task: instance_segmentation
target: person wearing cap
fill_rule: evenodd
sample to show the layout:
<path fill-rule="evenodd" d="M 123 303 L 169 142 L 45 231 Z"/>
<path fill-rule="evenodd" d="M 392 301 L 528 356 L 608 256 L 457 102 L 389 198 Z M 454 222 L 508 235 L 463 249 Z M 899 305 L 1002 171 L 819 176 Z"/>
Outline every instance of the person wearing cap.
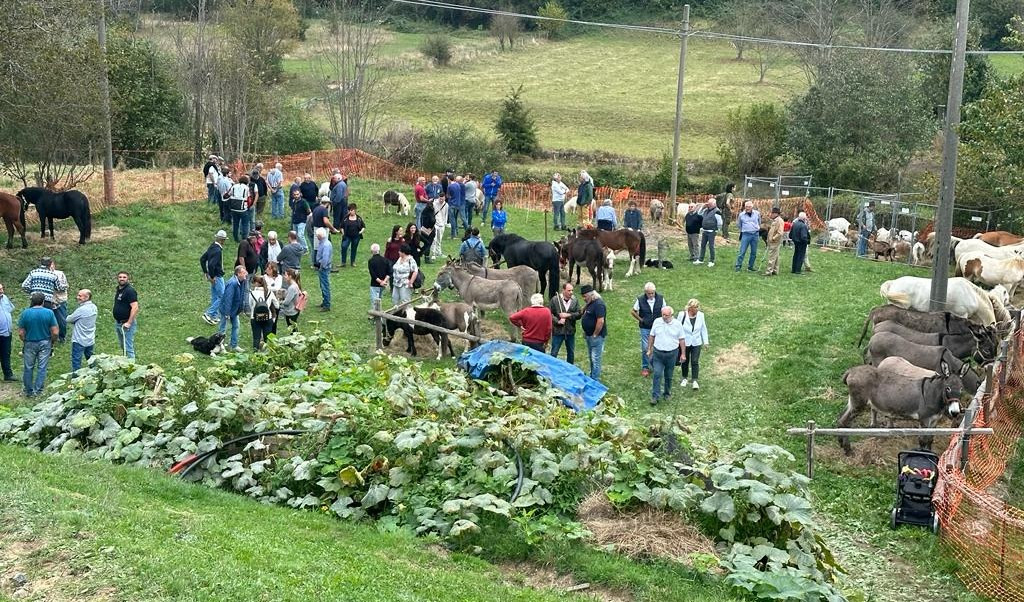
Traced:
<path fill-rule="evenodd" d="M 542 353 L 546 351 L 546 345 L 552 334 L 552 316 L 550 311 L 544 304 L 544 296 L 539 293 L 535 293 L 530 298 L 531 306 L 509 315 L 509 321 L 522 330 L 522 344 Z"/>
<path fill-rule="evenodd" d="M 661 308 L 660 319 L 655 320 L 652 325 L 647 355 L 653 368 L 652 391 L 651 405 L 655 405 L 662 399 L 668 399 L 671 393 L 671 387 L 674 370 L 677 360 L 685 361 L 686 355 L 686 341 L 683 327 L 680 321 L 674 318 L 674 311 L 672 307 L 667 305 Z M 661 382 L 664 378 L 664 386 L 662 390 Z"/>
<path fill-rule="evenodd" d="M 322 197 L 318 206 L 313 209 L 310 220 L 311 224 L 310 234 L 315 234 L 318 229 L 322 228 L 332 233 L 337 233 L 338 231 L 334 226 L 330 218 L 330 210 L 331 202 L 329 197 Z M 313 245 L 314 257 L 316 256 L 316 252 L 319 247 L 320 241 L 319 237 L 315 237 Z"/>
<path fill-rule="evenodd" d="M 875 218 L 875 201 L 869 201 L 867 205 L 858 213 L 857 218 L 858 227 L 860 232 L 858 242 L 857 255 L 861 257 L 865 256 L 867 252 L 867 245 L 869 236 L 875 232 L 876 227 Z"/>
<path fill-rule="evenodd" d="M 614 231 L 618 226 L 616 213 L 610 198 L 607 198 L 602 201 L 601 205 L 597 210 L 595 217 L 598 230 Z"/>
<path fill-rule="evenodd" d="M 582 315 L 580 320 L 588 350 L 590 365 L 590 379 L 600 380 L 602 365 L 602 358 L 605 341 L 607 336 L 606 307 L 602 298 L 594 289 L 592 285 L 587 284 L 581 287 L 581 292 L 586 304 L 582 311 Z"/>
<path fill-rule="evenodd" d="M 51 310 L 55 309 L 55 296 L 60 290 L 67 291 L 66 279 L 62 286 L 58 276 L 52 268 L 53 260 L 49 257 L 42 257 L 37 268 L 28 273 L 21 286 L 22 290 L 29 294 L 40 293 L 44 296 L 43 307 Z"/>
<path fill-rule="evenodd" d="M 748 271 L 755 272 L 755 267 L 759 238 L 761 219 L 760 212 L 754 209 L 753 202 L 748 200 L 744 202 L 743 210 L 738 217 L 738 228 L 740 232 L 740 246 L 734 267 L 735 272 L 741 271 L 744 259 L 748 250 L 750 251 L 747 267 Z"/>
<path fill-rule="evenodd" d="M 211 204 L 217 204 L 219 200 L 217 185 L 217 181 L 220 176 L 220 170 L 218 164 L 218 157 L 214 154 L 210 154 L 207 161 L 203 167 L 203 172 L 208 194 L 208 199 Z"/>
<path fill-rule="evenodd" d="M 92 292 L 88 289 L 81 289 L 77 294 L 78 307 L 67 318 L 67 322 L 72 325 L 71 370 L 76 371 L 81 367 L 83 358 L 87 361 L 93 354 L 95 339 L 95 328 L 98 311 L 95 305 L 91 300 Z"/>
<path fill-rule="evenodd" d="M 285 217 L 284 208 L 284 191 L 283 187 L 284 181 L 284 177 L 282 169 L 282 164 L 278 162 L 274 166 L 267 174 L 266 181 L 269 191 L 271 202 L 271 219 L 282 219 Z"/>
<path fill-rule="evenodd" d="M 641 348 L 641 375 L 645 377 L 649 376 L 650 372 L 649 338 L 653 324 L 659 315 L 665 304 L 663 296 L 657 293 L 655 283 L 647 282 L 644 286 L 644 294 L 635 299 L 631 312 L 632 317 L 638 322 Z"/>
<path fill-rule="evenodd" d="M 19 337 L 23 342 L 23 380 L 24 392 L 27 397 L 34 397 L 40 393 L 45 385 L 48 362 L 52 354 L 52 348 L 58 336 L 58 325 L 53 311 L 43 307 L 44 297 L 43 293 L 35 292 L 30 297 L 30 308 L 23 311 L 19 317 L 18 326 Z"/>
<path fill-rule="evenodd" d="M 776 206 L 771 209 L 770 219 L 771 223 L 767 236 L 767 266 L 764 276 L 778 275 L 778 269 L 779 251 L 782 243 L 784 232 L 784 221 L 780 214 L 780 208 Z"/>
<path fill-rule="evenodd" d="M 244 265 L 249 273 L 255 274 L 258 270 L 259 266 L 259 253 L 256 249 L 256 242 L 257 232 L 253 230 L 248 233 L 246 237 L 239 243 L 236 258 L 235 265 Z"/>
<path fill-rule="evenodd" d="M 204 276 L 210 284 L 210 291 L 211 303 L 201 316 L 204 321 L 211 325 L 218 324 L 220 320 L 219 310 L 221 298 L 224 292 L 223 245 L 227 237 L 225 230 L 217 230 L 212 243 L 199 259 L 202 272 Z"/>

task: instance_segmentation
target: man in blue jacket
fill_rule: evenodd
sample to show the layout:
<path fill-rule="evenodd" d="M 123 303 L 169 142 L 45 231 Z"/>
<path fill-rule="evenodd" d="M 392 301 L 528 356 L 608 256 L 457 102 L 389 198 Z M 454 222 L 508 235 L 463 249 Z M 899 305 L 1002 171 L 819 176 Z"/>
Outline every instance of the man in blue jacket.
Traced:
<path fill-rule="evenodd" d="M 229 320 L 231 324 L 230 348 L 235 351 L 242 351 L 238 344 L 239 332 L 239 316 L 243 307 L 245 284 L 248 274 L 245 266 L 237 266 L 234 271 L 234 277 L 228 280 L 225 285 L 224 292 L 221 298 L 220 311 L 221 317 L 218 331 L 222 334 L 226 332 L 226 327 Z"/>
<path fill-rule="evenodd" d="M 211 325 L 219 323 L 220 319 L 219 313 L 220 301 L 225 287 L 222 257 L 223 245 L 226 239 L 226 234 L 225 230 L 219 230 L 210 246 L 200 258 L 201 270 L 211 285 L 211 303 L 202 316 L 203 320 Z"/>
<path fill-rule="evenodd" d="M 464 209 L 465 203 L 463 196 L 462 176 L 458 176 L 448 184 L 447 194 L 449 209 L 449 220 L 451 228 L 450 237 L 453 239 L 458 237 L 458 222 L 461 217 L 463 228 L 469 228 Z"/>
<path fill-rule="evenodd" d="M 486 224 L 488 216 L 490 215 L 490 209 L 492 205 L 498 198 L 503 181 L 497 170 L 493 170 L 488 174 L 484 176 L 482 183 L 482 187 L 484 195 L 484 202 L 481 214 L 482 216 L 482 223 Z"/>

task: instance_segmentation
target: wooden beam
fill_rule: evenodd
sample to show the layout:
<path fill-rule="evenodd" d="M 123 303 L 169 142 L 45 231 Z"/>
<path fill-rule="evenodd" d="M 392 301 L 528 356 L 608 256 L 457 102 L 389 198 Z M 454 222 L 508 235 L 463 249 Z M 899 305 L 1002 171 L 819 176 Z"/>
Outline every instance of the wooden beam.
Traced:
<path fill-rule="evenodd" d="M 911 428 L 834 428 L 830 429 L 816 428 L 812 431 L 815 436 L 827 435 L 832 436 L 860 436 L 883 437 L 895 437 L 929 435 L 952 435 L 965 433 L 963 428 Z M 805 436 L 813 433 L 807 427 L 786 429 L 787 434 Z M 993 428 L 970 428 L 970 435 L 993 435 Z"/>
<path fill-rule="evenodd" d="M 368 314 L 372 317 L 411 325 L 421 327 L 450 336 L 466 340 L 475 343 L 484 343 L 490 340 L 469 334 L 456 330 L 452 330 L 424 322 L 393 315 L 389 313 L 369 309 Z"/>

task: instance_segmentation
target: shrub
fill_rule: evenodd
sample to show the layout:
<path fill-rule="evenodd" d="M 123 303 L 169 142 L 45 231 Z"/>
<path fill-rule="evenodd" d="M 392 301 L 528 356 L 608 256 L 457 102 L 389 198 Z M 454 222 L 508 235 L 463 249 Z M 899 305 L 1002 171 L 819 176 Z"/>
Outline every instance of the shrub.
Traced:
<path fill-rule="evenodd" d="M 724 140 L 720 145 L 718 151 L 724 172 L 741 175 L 746 174 L 754 175 L 767 173 L 785 152 L 787 129 L 785 112 L 773 103 L 765 102 L 752 104 L 748 108 L 741 107 L 729 112 L 727 119 Z"/>
<path fill-rule="evenodd" d="M 406 123 L 398 123 L 393 125 L 379 135 L 377 139 L 372 143 L 370 150 L 373 154 L 393 163 L 407 167 L 418 168 L 423 164 L 424 148 L 423 134 Z"/>
<path fill-rule="evenodd" d="M 549 0 L 538 11 L 538 16 L 554 19 L 568 19 L 568 13 L 562 5 L 556 0 Z M 546 33 L 549 39 L 557 39 L 563 35 L 566 23 L 563 21 L 549 21 L 545 20 L 539 22 L 539 28 Z"/>
<path fill-rule="evenodd" d="M 420 52 L 427 58 L 431 60 L 435 67 L 445 67 L 450 64 L 452 57 L 452 43 L 450 37 L 444 34 L 433 34 L 426 37 L 419 48 Z"/>
<path fill-rule="evenodd" d="M 259 149 L 284 155 L 293 154 L 322 149 L 327 147 L 327 140 L 322 129 L 309 117 L 307 112 L 293 104 L 285 102 L 273 113 L 274 118 L 261 121 L 256 134 Z"/>
<path fill-rule="evenodd" d="M 505 159 L 505 155 L 500 144 L 479 130 L 466 125 L 436 125 L 422 135 L 422 168 L 428 171 L 442 172 L 449 168 L 459 173 L 471 173 L 482 174 L 493 169 L 500 169 Z"/>
<path fill-rule="evenodd" d="M 536 125 L 528 110 L 521 101 L 522 85 L 509 93 L 503 101 L 503 105 L 496 125 L 496 129 L 508 153 L 515 155 L 533 155 L 538 151 L 539 145 L 537 140 Z"/>

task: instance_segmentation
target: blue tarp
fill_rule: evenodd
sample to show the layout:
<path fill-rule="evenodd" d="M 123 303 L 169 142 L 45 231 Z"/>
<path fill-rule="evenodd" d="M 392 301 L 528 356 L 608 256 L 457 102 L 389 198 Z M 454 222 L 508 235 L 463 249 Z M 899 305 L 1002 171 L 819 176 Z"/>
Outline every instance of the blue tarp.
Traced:
<path fill-rule="evenodd" d="M 483 378 L 490 368 L 507 359 L 520 363 L 525 367 L 534 371 L 552 387 L 566 393 L 562 403 L 576 411 L 593 409 L 600 401 L 607 391 L 607 387 L 599 382 L 588 377 L 577 367 L 551 355 L 517 344 L 506 341 L 493 340 L 461 355 L 457 365 L 475 379 Z"/>

